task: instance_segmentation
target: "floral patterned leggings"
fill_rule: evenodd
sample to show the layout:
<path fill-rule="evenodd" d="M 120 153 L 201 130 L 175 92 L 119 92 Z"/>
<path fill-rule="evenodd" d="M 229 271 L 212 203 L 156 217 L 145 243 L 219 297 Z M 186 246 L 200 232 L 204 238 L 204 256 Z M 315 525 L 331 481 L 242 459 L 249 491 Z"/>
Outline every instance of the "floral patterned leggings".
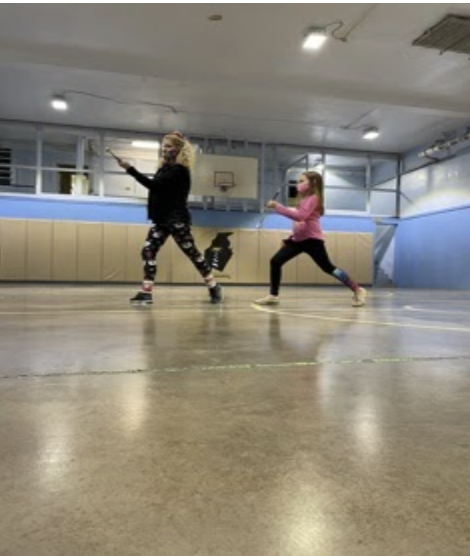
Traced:
<path fill-rule="evenodd" d="M 203 278 L 211 275 L 211 268 L 197 248 L 188 222 L 173 222 L 162 224 L 154 224 L 149 230 L 145 244 L 142 250 L 142 258 L 144 265 L 144 280 L 154 282 L 157 271 L 157 264 L 156 259 L 159 251 L 171 234 L 178 246 L 183 252 L 192 262 Z"/>

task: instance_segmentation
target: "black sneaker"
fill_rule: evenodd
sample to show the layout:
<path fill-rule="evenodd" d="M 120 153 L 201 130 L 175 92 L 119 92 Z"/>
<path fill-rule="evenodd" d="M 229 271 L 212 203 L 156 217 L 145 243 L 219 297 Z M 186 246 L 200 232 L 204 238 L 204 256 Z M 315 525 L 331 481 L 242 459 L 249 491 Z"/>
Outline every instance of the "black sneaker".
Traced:
<path fill-rule="evenodd" d="M 216 304 L 221 302 L 223 298 L 221 285 L 217 284 L 213 287 L 209 288 L 209 292 L 210 298 L 211 303 Z"/>
<path fill-rule="evenodd" d="M 131 303 L 142 304 L 152 304 L 153 302 L 152 294 L 147 292 L 144 292 L 140 291 L 132 298 L 130 300 Z"/>

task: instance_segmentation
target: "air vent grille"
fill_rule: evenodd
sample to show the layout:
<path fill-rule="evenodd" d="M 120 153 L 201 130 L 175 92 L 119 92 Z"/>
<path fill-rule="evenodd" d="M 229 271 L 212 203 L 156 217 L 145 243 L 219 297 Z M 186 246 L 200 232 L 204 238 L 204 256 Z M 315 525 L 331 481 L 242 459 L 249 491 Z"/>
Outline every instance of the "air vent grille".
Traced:
<path fill-rule="evenodd" d="M 419 46 L 439 50 L 441 54 L 445 52 L 452 52 L 470 55 L 470 18 L 461 16 L 452 15 L 448 15 L 437 24 L 423 33 L 420 37 L 413 42 L 413 46 Z"/>

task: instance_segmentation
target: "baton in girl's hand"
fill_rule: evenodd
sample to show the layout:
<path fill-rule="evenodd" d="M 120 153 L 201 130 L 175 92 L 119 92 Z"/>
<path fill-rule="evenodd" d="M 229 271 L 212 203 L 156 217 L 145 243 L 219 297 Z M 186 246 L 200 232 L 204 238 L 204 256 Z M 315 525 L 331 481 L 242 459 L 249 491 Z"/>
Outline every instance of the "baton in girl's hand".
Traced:
<path fill-rule="evenodd" d="M 265 212 L 262 215 L 258 224 L 256 228 L 259 229 L 261 228 L 268 214 L 268 213 L 265 208 Z M 281 191 L 280 187 L 275 193 L 271 200 L 276 200 L 278 197 Z"/>

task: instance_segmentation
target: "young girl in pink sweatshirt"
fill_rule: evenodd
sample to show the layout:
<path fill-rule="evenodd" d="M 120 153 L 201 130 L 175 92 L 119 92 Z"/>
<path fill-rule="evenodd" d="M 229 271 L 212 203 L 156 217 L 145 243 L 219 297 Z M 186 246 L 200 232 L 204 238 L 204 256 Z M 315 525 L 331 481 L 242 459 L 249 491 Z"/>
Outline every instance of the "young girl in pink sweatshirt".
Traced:
<path fill-rule="evenodd" d="M 273 257 L 270 262 L 271 267 L 270 294 L 256 301 L 260 305 L 277 305 L 279 301 L 279 291 L 281 280 L 282 266 L 290 260 L 302 253 L 308 254 L 323 272 L 333 276 L 350 289 L 353 293 L 352 307 L 359 307 L 364 306 L 367 293 L 365 289 L 356 284 L 345 271 L 335 267 L 330 260 L 325 247 L 323 234 L 320 224 L 320 219 L 324 213 L 324 187 L 322 175 L 317 172 L 307 172 L 300 175 L 297 186 L 299 197 L 298 209 L 288 208 L 273 200 L 268 202 L 267 207 L 273 209 L 278 213 L 289 218 L 294 221 L 292 233 L 281 248 Z"/>

